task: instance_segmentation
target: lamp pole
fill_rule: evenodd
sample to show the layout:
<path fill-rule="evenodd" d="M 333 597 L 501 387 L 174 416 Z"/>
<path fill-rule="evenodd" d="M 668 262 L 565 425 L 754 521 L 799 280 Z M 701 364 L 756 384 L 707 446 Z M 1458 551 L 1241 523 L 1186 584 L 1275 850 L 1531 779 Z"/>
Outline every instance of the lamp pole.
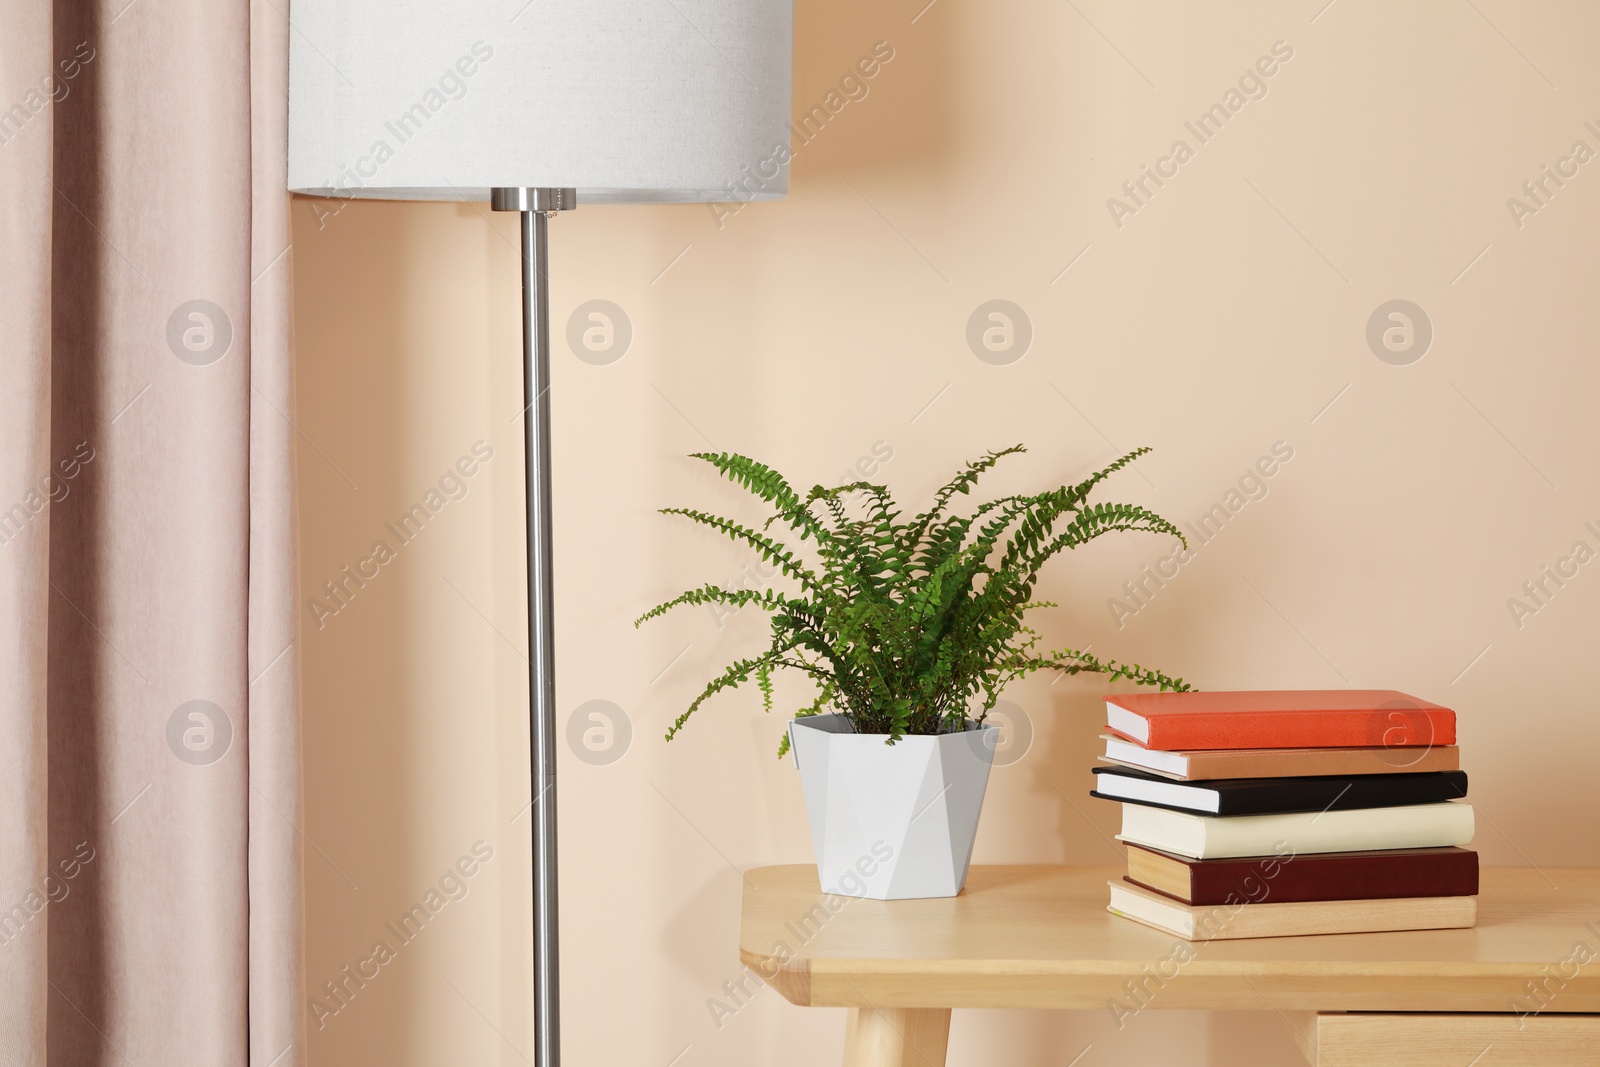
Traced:
<path fill-rule="evenodd" d="M 550 322 L 547 233 L 549 217 L 577 206 L 574 188 L 494 188 L 490 199 L 494 210 L 521 212 L 526 542 L 530 701 L 530 752 L 532 840 L 532 916 L 535 1067 L 560 1067 L 558 882 L 556 748 L 550 408 Z"/>

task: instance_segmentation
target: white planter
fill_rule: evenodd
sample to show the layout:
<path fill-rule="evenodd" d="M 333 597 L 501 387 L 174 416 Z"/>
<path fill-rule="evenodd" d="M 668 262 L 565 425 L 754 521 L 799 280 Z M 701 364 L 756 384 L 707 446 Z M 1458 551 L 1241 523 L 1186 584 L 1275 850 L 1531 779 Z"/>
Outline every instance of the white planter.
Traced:
<path fill-rule="evenodd" d="M 971 727 L 966 732 L 934 736 L 905 736 L 891 746 L 884 735 L 855 734 L 842 714 L 829 714 L 794 720 L 789 724 L 792 751 L 801 777 L 823 892 L 876 899 L 947 897 L 958 894 L 965 882 L 998 732 L 996 726 Z"/>

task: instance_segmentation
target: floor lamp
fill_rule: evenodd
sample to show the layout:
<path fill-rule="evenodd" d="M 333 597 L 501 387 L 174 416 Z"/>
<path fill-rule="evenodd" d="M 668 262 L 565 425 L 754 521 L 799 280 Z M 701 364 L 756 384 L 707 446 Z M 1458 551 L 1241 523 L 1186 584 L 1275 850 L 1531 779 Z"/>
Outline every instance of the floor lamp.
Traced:
<path fill-rule="evenodd" d="M 559 1065 L 559 1007 L 553 560 L 551 548 L 550 355 L 547 219 L 580 203 L 739 203 L 782 196 L 787 189 L 793 0 L 466 0 L 437 4 L 403 0 L 294 0 L 291 9 L 289 189 L 329 200 L 311 205 L 320 227 L 335 225 L 344 201 L 353 198 L 488 201 L 496 210 L 521 212 L 530 698 L 530 763 L 533 799 L 533 971 L 536 1066 Z M 713 207 L 701 225 L 720 229 L 731 212 Z"/>

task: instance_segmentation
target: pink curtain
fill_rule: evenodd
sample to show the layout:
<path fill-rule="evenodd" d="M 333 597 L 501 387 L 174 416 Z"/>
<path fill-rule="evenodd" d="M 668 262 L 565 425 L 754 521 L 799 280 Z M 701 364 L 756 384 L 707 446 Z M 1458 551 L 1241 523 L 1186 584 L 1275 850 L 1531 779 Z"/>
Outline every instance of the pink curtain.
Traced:
<path fill-rule="evenodd" d="M 294 612 L 293 426 L 285 179 L 287 2 L 208 0 L 7 0 L 0 37 L 0 514 L 0 1061 L 8 1065 L 147 1065 L 291 1067 L 303 1063 L 299 769 Z"/>

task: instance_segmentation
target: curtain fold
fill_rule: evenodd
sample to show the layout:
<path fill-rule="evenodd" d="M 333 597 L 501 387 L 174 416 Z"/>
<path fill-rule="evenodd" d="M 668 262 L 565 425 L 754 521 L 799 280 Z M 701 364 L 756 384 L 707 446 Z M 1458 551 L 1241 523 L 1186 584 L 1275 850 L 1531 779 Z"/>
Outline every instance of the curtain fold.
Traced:
<path fill-rule="evenodd" d="M 47 865 L 46 677 L 47 673 L 48 549 L 51 365 L 50 221 L 52 205 L 50 140 L 47 132 L 24 136 L 37 117 L 27 106 L 40 103 L 38 77 L 50 69 L 53 52 L 49 6 L 24 3 L 8 12 L 0 49 L 0 113 L 0 307 L 0 348 L 4 361 L 4 384 L 0 391 L 0 612 L 0 893 L 0 1047 L 17 1050 L 17 1063 L 42 1063 L 48 988 L 44 940 L 33 925 L 40 877 Z"/>
<path fill-rule="evenodd" d="M 303 1063 L 299 768 L 294 611 L 293 430 L 285 144 L 287 19 L 279 7 L 207 0 L 12 0 L 0 41 L 0 330 L 6 366 L 0 405 L 0 943 L 0 1056 L 7 1065 L 176 1064 L 287 1067 Z"/>

